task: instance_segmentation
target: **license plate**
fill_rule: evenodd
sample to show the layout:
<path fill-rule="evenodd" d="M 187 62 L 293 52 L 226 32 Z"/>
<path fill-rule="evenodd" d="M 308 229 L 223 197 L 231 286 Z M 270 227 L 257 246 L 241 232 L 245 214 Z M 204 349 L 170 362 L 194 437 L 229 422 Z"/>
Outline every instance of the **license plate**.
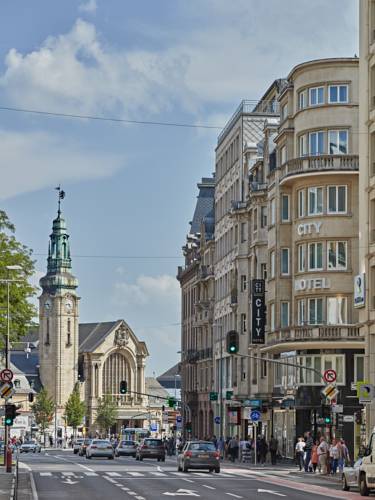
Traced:
<path fill-rule="evenodd" d="M 207 458 L 210 456 L 206 454 L 201 454 L 197 456 L 199 457 L 197 458 Z"/>

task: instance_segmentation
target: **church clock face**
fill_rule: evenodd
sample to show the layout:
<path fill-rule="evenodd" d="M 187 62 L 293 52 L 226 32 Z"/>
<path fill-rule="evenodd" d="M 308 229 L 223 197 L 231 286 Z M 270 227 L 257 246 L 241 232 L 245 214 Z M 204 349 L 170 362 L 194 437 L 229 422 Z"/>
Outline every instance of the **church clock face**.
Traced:
<path fill-rule="evenodd" d="M 48 299 L 44 304 L 44 308 L 46 313 L 48 314 L 51 308 L 51 303 Z"/>
<path fill-rule="evenodd" d="M 71 299 L 67 299 L 65 303 L 65 310 L 69 313 L 71 313 L 73 309 L 73 301 Z"/>

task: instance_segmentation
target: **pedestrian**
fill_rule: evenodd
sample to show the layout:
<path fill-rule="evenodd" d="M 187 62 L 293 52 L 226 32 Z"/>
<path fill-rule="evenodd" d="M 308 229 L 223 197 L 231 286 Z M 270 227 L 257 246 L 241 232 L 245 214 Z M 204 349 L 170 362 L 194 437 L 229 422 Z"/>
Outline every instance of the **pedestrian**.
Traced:
<path fill-rule="evenodd" d="M 329 449 L 328 445 L 324 436 L 321 436 L 320 441 L 320 443 L 318 447 L 318 461 L 320 468 L 321 474 L 326 476 L 327 472 L 327 465 L 328 461 Z"/>
<path fill-rule="evenodd" d="M 311 464 L 312 472 L 314 472 L 315 474 L 318 464 L 318 451 L 319 441 L 316 441 L 313 446 L 312 448 L 311 459 Z"/>
<path fill-rule="evenodd" d="M 225 444 L 224 440 L 222 436 L 220 436 L 220 437 L 217 444 L 217 449 L 220 454 L 220 458 L 223 459 L 224 457 L 224 450 Z"/>
<path fill-rule="evenodd" d="M 268 446 L 266 441 L 265 436 L 262 436 L 260 440 L 259 446 L 260 450 L 260 463 L 263 465 L 265 465 L 267 455 L 268 451 Z"/>
<path fill-rule="evenodd" d="M 331 473 L 332 475 L 336 475 L 337 470 L 338 466 L 339 454 L 340 456 L 339 448 L 337 444 L 336 439 L 333 439 L 331 444 L 329 448 L 329 453 L 331 468 Z"/>
<path fill-rule="evenodd" d="M 232 462 L 235 462 L 236 458 L 238 458 L 238 453 L 239 447 L 238 436 L 234 436 L 229 442 L 228 447 L 230 458 Z"/>
<path fill-rule="evenodd" d="M 276 465 L 277 457 L 278 445 L 278 441 L 272 434 L 271 437 L 269 444 L 269 448 L 271 457 L 271 463 L 272 465 Z"/>
<path fill-rule="evenodd" d="M 303 437 L 299 437 L 297 442 L 295 446 L 296 460 L 298 467 L 299 465 L 299 470 L 302 471 L 304 463 L 304 455 L 305 443 Z"/>
<path fill-rule="evenodd" d="M 305 452 L 304 457 L 304 468 L 305 472 L 309 472 L 309 466 L 311 458 L 312 448 L 314 443 L 310 432 L 307 432 L 306 435 L 305 445 L 304 452 Z"/>
<path fill-rule="evenodd" d="M 216 449 L 218 448 L 218 441 L 215 435 L 213 435 L 212 441 Z"/>
<path fill-rule="evenodd" d="M 345 465 L 350 465 L 350 458 L 349 451 L 345 442 L 342 438 L 339 442 L 339 459 L 338 463 L 339 471 L 340 474 L 343 474 L 343 470 Z"/>

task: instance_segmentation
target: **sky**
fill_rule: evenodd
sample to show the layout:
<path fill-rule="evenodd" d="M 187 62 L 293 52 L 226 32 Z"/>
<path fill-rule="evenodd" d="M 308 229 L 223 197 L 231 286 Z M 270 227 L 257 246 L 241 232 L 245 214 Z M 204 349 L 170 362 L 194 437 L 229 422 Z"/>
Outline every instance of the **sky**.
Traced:
<path fill-rule="evenodd" d="M 125 319 L 138 337 L 146 342 L 150 353 L 146 370 L 148 375 L 161 374 L 179 360 L 180 340 L 180 288 L 176 278 L 177 266 L 183 264 L 181 248 L 184 243 L 196 202 L 197 182 L 214 171 L 214 152 L 218 134 L 242 99 L 259 99 L 275 78 L 286 77 L 295 65 L 309 59 L 358 55 L 358 0 L 161 0 L 66 0 L 62 2 L 47 0 L 13 0 L 0 3 L 0 204 L 17 228 L 16 237 L 33 250 L 36 263 L 35 284 L 45 272 L 48 239 L 57 208 L 56 187 L 59 183 L 66 192 L 63 209 L 71 239 L 74 273 L 79 280 L 80 321 L 89 322 Z M 22 113 L 1 108 L 12 108 L 130 120 L 209 125 L 213 129 L 142 125 Z"/>

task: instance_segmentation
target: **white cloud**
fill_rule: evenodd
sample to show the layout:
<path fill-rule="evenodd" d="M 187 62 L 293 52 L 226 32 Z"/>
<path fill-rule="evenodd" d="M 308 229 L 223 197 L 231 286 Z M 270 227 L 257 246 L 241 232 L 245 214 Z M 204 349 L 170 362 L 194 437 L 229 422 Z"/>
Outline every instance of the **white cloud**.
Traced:
<path fill-rule="evenodd" d="M 124 165 L 124 158 L 103 152 L 96 152 L 79 144 L 72 140 L 47 132 L 26 132 L 6 131 L 0 129 L 0 172 L 2 179 L 0 183 L 0 199 L 6 199 L 24 192 L 28 192 L 53 185 L 67 180 L 74 181 L 104 177 L 112 174 Z"/>
<path fill-rule="evenodd" d="M 139 275 L 134 283 L 130 283 L 126 281 L 119 282 L 115 284 L 115 302 L 120 305 L 125 306 L 143 306 L 147 304 L 155 305 L 157 303 L 162 305 L 171 310 L 178 305 L 180 294 L 180 288 L 175 276 L 165 275 L 153 276 Z"/>
<path fill-rule="evenodd" d="M 88 0 L 87 2 L 79 5 L 79 11 L 92 14 L 93 13 L 95 13 L 97 9 L 97 4 L 96 0 Z"/>

